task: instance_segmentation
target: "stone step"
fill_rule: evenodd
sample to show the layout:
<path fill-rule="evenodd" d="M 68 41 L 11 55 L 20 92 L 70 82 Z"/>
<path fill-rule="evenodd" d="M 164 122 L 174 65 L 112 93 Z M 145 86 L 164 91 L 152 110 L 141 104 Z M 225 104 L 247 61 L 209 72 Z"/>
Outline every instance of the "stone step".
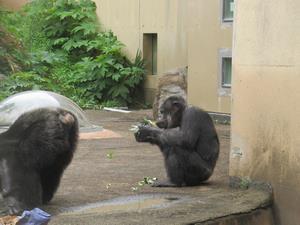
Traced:
<path fill-rule="evenodd" d="M 183 194 L 183 193 L 138 193 L 135 195 L 116 198 L 92 204 L 82 205 L 78 207 L 71 207 L 56 215 L 51 222 L 51 225 L 76 224 L 126 224 L 145 224 L 149 225 L 154 224 L 158 225 L 163 224 L 186 224 L 209 225 L 273 225 L 273 219 L 271 208 L 272 200 L 272 196 L 270 192 L 253 188 L 245 190 L 222 187 L 215 188 L 207 186 L 202 188 L 196 193 Z"/>

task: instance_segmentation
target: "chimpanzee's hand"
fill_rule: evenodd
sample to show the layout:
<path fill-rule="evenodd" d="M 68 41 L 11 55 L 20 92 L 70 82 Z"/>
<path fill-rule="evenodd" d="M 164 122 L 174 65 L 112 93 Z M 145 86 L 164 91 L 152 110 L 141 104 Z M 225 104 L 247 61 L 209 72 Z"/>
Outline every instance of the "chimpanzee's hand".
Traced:
<path fill-rule="evenodd" d="M 24 205 L 16 199 L 15 198 L 10 196 L 8 197 L 5 196 L 4 200 L 5 206 L 6 204 L 8 211 L 6 212 L 10 215 L 21 215 L 24 210 L 22 209 L 24 209 Z"/>
<path fill-rule="evenodd" d="M 137 142 L 149 142 L 153 141 L 156 135 L 156 129 L 152 127 L 148 126 L 139 126 L 139 128 L 137 132 L 135 133 L 135 137 Z"/>

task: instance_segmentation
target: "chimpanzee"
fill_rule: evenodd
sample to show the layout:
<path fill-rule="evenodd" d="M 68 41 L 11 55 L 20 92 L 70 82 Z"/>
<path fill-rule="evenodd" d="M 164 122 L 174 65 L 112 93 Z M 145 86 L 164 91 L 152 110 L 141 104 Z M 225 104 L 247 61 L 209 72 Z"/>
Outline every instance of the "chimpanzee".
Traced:
<path fill-rule="evenodd" d="M 1 192 L 9 214 L 19 214 L 24 210 L 33 208 L 46 203 L 51 200 L 59 185 L 64 169 L 68 166 L 72 159 L 77 144 L 78 136 L 78 122 L 75 116 L 71 112 L 58 108 L 41 108 L 23 114 L 14 122 L 8 130 L 0 135 L 0 176 Z"/>
<path fill-rule="evenodd" d="M 168 179 L 167 181 L 157 182 L 152 186 L 161 187 L 170 187 L 193 186 L 198 185 L 209 178 L 212 174 L 219 154 L 219 140 L 212 120 L 208 113 L 199 108 L 193 106 L 189 107 L 181 96 L 171 96 L 165 100 L 160 109 L 162 117 L 156 124 L 159 127 L 140 126 L 138 131 L 135 133 L 135 137 L 138 142 L 148 142 L 152 144 L 158 145 L 163 155 Z"/>

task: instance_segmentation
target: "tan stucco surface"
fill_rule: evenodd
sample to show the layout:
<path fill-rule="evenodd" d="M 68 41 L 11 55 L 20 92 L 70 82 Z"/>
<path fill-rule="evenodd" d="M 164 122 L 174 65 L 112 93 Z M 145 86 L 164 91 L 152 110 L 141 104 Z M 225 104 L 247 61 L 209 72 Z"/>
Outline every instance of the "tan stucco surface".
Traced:
<path fill-rule="evenodd" d="M 29 1 L 27 0 L 0 0 L 0 6 L 6 9 L 12 10 L 16 10 L 20 8 L 22 6 L 27 2 Z"/>
<path fill-rule="evenodd" d="M 300 220 L 299 208 L 300 202 L 300 153 L 299 149 L 300 143 L 300 50 L 300 2 L 296 0 L 284 1 L 262 0 L 254 0 L 250 1 L 237 1 L 236 3 L 233 57 L 232 124 L 232 140 L 230 160 L 230 176 L 240 176 L 270 182 L 274 189 L 275 207 L 278 224 L 289 225 L 298 225 Z"/>
<path fill-rule="evenodd" d="M 226 48 L 231 49 L 232 43 L 232 24 L 222 24 L 221 19 L 221 7 L 222 9 L 221 1 L 217 0 L 203 1 L 193 0 L 189 0 L 187 8 L 189 16 L 188 19 L 188 63 L 189 67 L 188 84 L 188 99 L 189 103 L 200 106 L 207 110 L 217 112 L 230 113 L 230 95 L 223 96 L 219 94 L 218 86 L 219 80 L 219 50 L 222 48 Z"/>

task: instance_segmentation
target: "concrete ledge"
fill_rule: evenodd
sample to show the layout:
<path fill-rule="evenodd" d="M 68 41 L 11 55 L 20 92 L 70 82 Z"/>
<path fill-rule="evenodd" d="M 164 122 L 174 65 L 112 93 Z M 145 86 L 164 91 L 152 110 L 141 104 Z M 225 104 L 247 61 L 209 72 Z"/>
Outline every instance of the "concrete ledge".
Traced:
<path fill-rule="evenodd" d="M 59 214 L 52 220 L 51 224 L 55 225 L 72 224 L 129 224 L 182 224 L 197 224 L 202 225 L 206 224 L 219 225 L 251 225 L 273 225 L 272 212 L 268 208 L 272 202 L 270 193 L 268 192 L 251 188 L 246 190 L 225 188 L 203 187 L 193 194 L 187 190 L 187 194 L 176 194 L 176 197 L 172 197 L 170 193 L 162 193 L 163 189 L 158 193 L 152 196 L 151 199 L 155 199 L 155 195 L 160 195 L 166 201 L 172 201 L 168 203 L 147 205 L 145 202 L 145 194 L 141 193 L 133 196 L 138 204 L 134 208 L 131 202 L 127 200 L 122 203 L 118 203 L 119 206 L 112 206 L 111 210 L 107 210 L 107 204 L 105 208 L 101 204 L 92 208 L 82 207 L 84 210 L 70 211 L 66 213 Z M 165 195 L 170 195 L 171 197 L 164 198 Z M 132 198 L 129 195 L 128 199 Z M 256 221 L 256 223 L 251 222 Z"/>
<path fill-rule="evenodd" d="M 253 180 L 247 177 L 243 177 L 229 176 L 229 186 L 232 188 L 238 188 L 243 189 L 254 188 L 256 189 L 265 191 L 270 193 L 271 194 L 273 193 L 273 189 L 270 183 Z"/>
<path fill-rule="evenodd" d="M 274 225 L 273 213 L 271 208 L 267 208 L 265 209 L 261 209 L 255 210 L 249 213 L 240 214 L 236 215 L 233 215 L 204 222 L 205 223 L 197 223 L 194 225 Z"/>

